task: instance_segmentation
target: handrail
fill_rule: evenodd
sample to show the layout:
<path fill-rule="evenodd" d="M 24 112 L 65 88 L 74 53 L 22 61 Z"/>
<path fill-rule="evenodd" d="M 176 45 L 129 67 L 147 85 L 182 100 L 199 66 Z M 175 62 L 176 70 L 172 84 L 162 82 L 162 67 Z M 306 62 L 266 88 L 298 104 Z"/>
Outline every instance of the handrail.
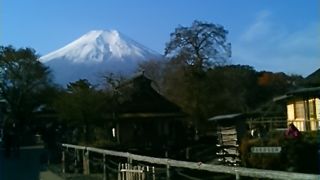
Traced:
<path fill-rule="evenodd" d="M 87 148 L 88 147 L 83 146 L 68 144 L 62 144 L 62 147 L 70 148 L 83 150 Z"/>
<path fill-rule="evenodd" d="M 133 160 L 151 163 L 154 164 L 166 165 L 167 167 L 171 166 L 176 167 L 192 169 L 210 171 L 208 172 L 223 173 L 230 174 L 238 176 L 242 176 L 258 178 L 281 179 L 286 180 L 290 179 L 295 180 L 316 180 L 320 179 L 320 175 L 289 172 L 269 170 L 256 169 L 250 168 L 238 167 L 234 167 L 219 165 L 206 164 L 199 162 L 194 162 L 180 161 L 171 159 L 163 158 L 159 158 L 132 154 L 128 152 L 121 152 L 90 147 L 80 146 L 68 144 L 62 144 L 62 147 L 69 148 L 79 149 L 102 154 L 105 155 L 123 157 Z"/>

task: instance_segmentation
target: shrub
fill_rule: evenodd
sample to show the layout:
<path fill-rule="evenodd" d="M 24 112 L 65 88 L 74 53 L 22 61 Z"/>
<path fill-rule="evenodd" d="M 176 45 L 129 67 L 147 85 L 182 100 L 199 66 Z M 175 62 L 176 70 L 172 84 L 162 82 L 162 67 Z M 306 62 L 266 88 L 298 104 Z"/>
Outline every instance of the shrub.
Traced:
<path fill-rule="evenodd" d="M 283 133 L 279 132 L 270 132 L 265 139 L 260 138 L 250 139 L 249 137 L 245 137 L 241 142 L 240 149 L 241 155 L 242 165 L 246 167 L 266 169 L 291 171 L 307 173 L 319 173 L 319 156 L 318 152 L 319 144 L 319 138 L 317 132 L 312 132 L 302 133 L 301 137 L 295 139 L 291 139 L 285 138 Z M 257 154 L 251 152 L 251 146 L 279 146 L 283 149 L 280 154 Z"/>

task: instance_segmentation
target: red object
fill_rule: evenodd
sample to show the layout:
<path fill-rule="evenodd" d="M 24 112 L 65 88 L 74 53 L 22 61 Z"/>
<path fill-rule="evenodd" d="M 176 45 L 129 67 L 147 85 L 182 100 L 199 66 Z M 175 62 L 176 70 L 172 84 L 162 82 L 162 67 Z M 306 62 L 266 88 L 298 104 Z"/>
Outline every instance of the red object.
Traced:
<path fill-rule="evenodd" d="M 300 137 L 301 134 L 299 130 L 295 127 L 293 123 L 291 123 L 285 133 L 285 135 L 287 138 L 291 138 L 295 139 Z"/>

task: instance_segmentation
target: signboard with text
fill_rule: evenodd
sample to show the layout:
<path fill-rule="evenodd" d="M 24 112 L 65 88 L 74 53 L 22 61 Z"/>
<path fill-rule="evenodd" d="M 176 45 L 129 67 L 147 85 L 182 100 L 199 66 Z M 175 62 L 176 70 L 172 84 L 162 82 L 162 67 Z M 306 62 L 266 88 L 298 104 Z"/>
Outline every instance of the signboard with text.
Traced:
<path fill-rule="evenodd" d="M 280 153 L 281 151 L 281 147 L 251 147 L 251 152 L 254 153 Z"/>

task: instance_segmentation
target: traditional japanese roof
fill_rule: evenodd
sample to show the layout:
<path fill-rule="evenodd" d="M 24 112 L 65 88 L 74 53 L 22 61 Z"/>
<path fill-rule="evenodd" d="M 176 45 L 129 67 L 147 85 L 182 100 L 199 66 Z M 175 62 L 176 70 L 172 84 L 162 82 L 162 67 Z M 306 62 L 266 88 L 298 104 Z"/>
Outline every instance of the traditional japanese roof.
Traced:
<path fill-rule="evenodd" d="M 248 117 L 252 117 L 253 115 L 254 114 L 240 113 L 237 113 L 233 114 L 226 114 L 222 115 L 214 116 L 208 119 L 208 121 L 217 125 L 221 127 L 226 127 L 239 126 L 239 127 L 244 125 L 247 120 Z"/>
<path fill-rule="evenodd" d="M 152 80 L 147 77 L 144 73 L 141 73 L 136 76 L 123 84 L 118 88 L 119 96 L 118 98 L 119 104 L 117 108 L 117 113 L 119 113 L 119 117 L 127 118 L 132 117 L 162 117 L 183 116 L 186 114 L 181 111 L 183 110 L 175 104 L 167 99 L 152 87 Z"/>
<path fill-rule="evenodd" d="M 320 87 L 313 87 L 311 88 L 302 88 L 292 91 L 289 92 L 284 95 L 280 96 L 274 98 L 273 101 L 277 101 L 286 100 L 296 97 L 320 97 Z"/>
<path fill-rule="evenodd" d="M 319 86 L 320 84 L 320 68 L 318 69 L 314 72 L 307 76 L 304 80 L 305 83 L 310 85 L 313 86 Z"/>

